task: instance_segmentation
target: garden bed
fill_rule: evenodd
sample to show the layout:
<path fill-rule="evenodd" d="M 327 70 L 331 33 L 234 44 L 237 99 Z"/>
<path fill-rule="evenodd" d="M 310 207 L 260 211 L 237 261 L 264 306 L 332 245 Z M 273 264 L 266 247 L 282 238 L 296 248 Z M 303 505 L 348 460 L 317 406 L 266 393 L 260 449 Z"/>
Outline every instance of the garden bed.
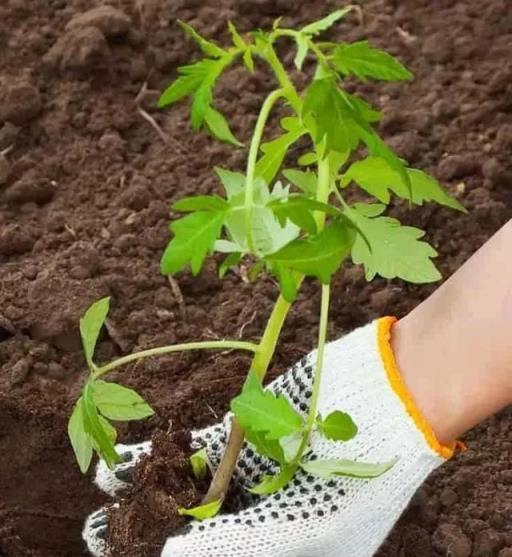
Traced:
<path fill-rule="evenodd" d="M 195 339 L 258 338 L 278 290 L 270 280 L 255 287 L 233 272 L 220 282 L 212 259 L 198 281 L 185 275 L 177 279 L 184 298 L 181 304 L 167 280 L 159 274 L 158 262 L 168 239 L 168 202 L 193 192 L 214 192 L 219 186 L 210 170 L 215 164 L 241 169 L 244 156 L 189 130 L 186 106 L 159 113 L 153 108 L 158 94 L 170 81 L 178 65 L 189 61 L 194 48 L 174 23 L 176 17 L 193 23 L 208 37 L 223 38 L 226 18 L 234 19 L 241 30 L 270 26 L 274 17 L 284 15 L 290 25 L 313 20 L 329 11 L 321 0 L 303 2 L 254 0 L 213 2 L 162 0 L 116 3 L 124 12 L 66 32 L 66 23 L 92 6 L 86 1 L 11 1 L 0 7 L 0 126 L 0 151 L 13 147 L 0 161 L 0 556 L 5 557 L 60 557 L 85 555 L 80 535 L 84 517 L 106 500 L 75 465 L 65 426 L 86 374 L 77 329 L 78 318 L 95 299 L 108 294 L 113 299 L 108 331 L 98 346 L 98 360 L 153 346 Z M 367 85 L 361 88 L 386 114 L 380 129 L 389 143 L 410 163 L 439 177 L 470 211 L 469 217 L 435 207 L 393 209 L 397 217 L 425 228 L 440 254 L 438 264 L 446 277 L 512 215 L 512 64 L 512 18 L 506 1 L 367 0 L 359 27 L 354 18 L 338 28 L 351 39 L 364 37 L 400 56 L 417 75 L 412 85 Z M 438 471 L 422 489 L 378 556 L 384 557 L 445 555 L 449 543 L 455 556 L 491 557 L 512 549 L 512 477 L 509 471 L 511 415 L 506 412 L 467 435 L 469 450 Z M 186 354 L 142 362 L 122 371 L 122 382 L 137 389 L 157 409 L 157 418 L 123 427 L 123 441 L 143 440 L 157 429 L 167 431 L 170 420 L 191 429 L 219 420 L 245 377 L 249 358 L 238 353 Z M 405 314 L 434 289 L 381 280 L 366 284 L 359 269 L 350 267 L 334 279 L 329 337 L 333 338 L 383 313 Z M 307 282 L 286 326 L 270 375 L 275 376 L 315 345 L 320 290 Z M 247 137 L 266 89 L 261 78 L 237 68 L 219 86 L 220 105 L 239 137 Z M 166 144 L 139 109 L 154 116 L 168 137 Z M 139 93 L 146 81 L 148 90 L 143 100 Z"/>

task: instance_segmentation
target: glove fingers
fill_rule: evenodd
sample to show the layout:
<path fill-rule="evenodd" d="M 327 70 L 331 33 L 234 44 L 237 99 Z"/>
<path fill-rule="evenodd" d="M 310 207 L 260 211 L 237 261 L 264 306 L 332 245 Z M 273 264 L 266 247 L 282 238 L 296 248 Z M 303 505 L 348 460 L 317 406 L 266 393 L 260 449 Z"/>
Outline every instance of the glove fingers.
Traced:
<path fill-rule="evenodd" d="M 106 542 L 108 533 L 108 516 L 106 507 L 102 507 L 87 517 L 82 534 L 82 536 L 87 546 L 89 552 L 95 557 L 107 557 L 108 553 L 107 544 Z M 114 504 L 114 508 L 119 505 Z"/>
<path fill-rule="evenodd" d="M 121 457 L 123 461 L 110 470 L 103 460 L 99 461 L 96 469 L 95 482 L 99 489 L 112 496 L 129 487 L 132 483 L 133 473 L 137 463 L 143 456 L 151 452 L 151 441 L 134 444 L 116 444 L 116 450 Z"/>

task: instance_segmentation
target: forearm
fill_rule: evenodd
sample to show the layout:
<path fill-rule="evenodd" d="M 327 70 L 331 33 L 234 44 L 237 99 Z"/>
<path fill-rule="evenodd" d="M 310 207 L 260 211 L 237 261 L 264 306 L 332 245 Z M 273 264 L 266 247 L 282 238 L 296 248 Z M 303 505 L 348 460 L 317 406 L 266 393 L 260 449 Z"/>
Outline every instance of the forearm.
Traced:
<path fill-rule="evenodd" d="M 392 336 L 393 350 L 404 379 L 413 396 L 441 442 L 448 442 L 512 402 L 512 222 L 511 220 L 477 252 L 445 283 L 429 298 L 394 326 Z"/>

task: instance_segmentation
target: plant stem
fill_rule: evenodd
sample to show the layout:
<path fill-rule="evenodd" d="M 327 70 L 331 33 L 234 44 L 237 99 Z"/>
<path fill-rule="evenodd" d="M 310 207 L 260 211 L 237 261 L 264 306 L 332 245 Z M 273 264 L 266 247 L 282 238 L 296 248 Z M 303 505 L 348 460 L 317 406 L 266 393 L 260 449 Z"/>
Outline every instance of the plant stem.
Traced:
<path fill-rule="evenodd" d="M 282 89 L 278 89 L 269 94 L 265 100 L 259 114 L 251 141 L 247 163 L 245 194 L 245 226 L 249 249 L 253 254 L 255 251 L 252 235 L 252 213 L 254 205 L 254 184 L 256 163 L 260 144 L 268 117 L 273 106 L 276 102 L 284 93 Z"/>
<path fill-rule="evenodd" d="M 265 55 L 266 61 L 271 67 L 282 89 L 284 94 L 299 117 L 300 117 L 301 111 L 302 101 L 287 73 L 277 55 L 271 43 L 268 43 Z"/>
<path fill-rule="evenodd" d="M 216 470 L 208 491 L 201 504 L 205 504 L 224 499 L 244 441 L 244 431 L 234 417 L 226 448 L 220 463 Z M 262 382 L 274 353 L 282 327 L 291 305 L 281 294 L 274 306 L 272 313 L 268 321 L 257 351 L 252 362 L 250 370 L 256 374 Z M 304 277 L 300 276 L 297 280 L 299 288 Z"/>
<path fill-rule="evenodd" d="M 299 451 L 297 457 L 300 460 L 309 443 L 310 436 L 315 424 L 322 376 L 323 365 L 325 346 L 327 334 L 330 294 L 330 285 L 322 284 L 321 307 L 318 341 L 317 357 L 315 366 L 313 383 L 312 394 L 308 416 L 306 422 L 303 441 L 303 445 Z"/>
<path fill-rule="evenodd" d="M 117 359 L 103 366 L 97 367 L 92 377 L 95 379 L 123 365 L 149 357 L 158 356 L 176 352 L 203 349 L 234 349 L 250 351 L 258 354 L 260 349 L 258 345 L 254 343 L 241 341 L 219 340 L 221 341 L 210 341 L 186 343 L 173 345 L 169 345 L 150 349 L 130 354 L 126 356 Z"/>

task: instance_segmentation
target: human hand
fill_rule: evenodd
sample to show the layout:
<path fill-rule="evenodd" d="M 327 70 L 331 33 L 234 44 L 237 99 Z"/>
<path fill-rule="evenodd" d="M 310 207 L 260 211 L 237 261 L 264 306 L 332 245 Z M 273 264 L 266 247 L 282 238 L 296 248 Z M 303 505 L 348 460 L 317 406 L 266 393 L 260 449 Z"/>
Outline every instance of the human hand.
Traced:
<path fill-rule="evenodd" d="M 350 414 L 360 430 L 355 438 L 346 443 L 333 442 L 314 434 L 308 459 L 349 459 L 375 463 L 396 460 L 396 464 L 382 476 L 372 479 L 341 477 L 322 479 L 300 471 L 284 489 L 270 496 L 256 497 L 245 490 L 260 481 L 264 474 L 274 474 L 278 469 L 273 462 L 257 454 L 245 444 L 232 482 L 241 504 L 237 512 L 190 524 L 186 532 L 168 539 L 162 550 L 162 557 L 297 557 L 368 557 L 374 554 L 417 489 L 429 473 L 453 454 L 453 446 L 442 446 L 408 392 L 396 367 L 389 340 L 393 318 L 384 318 L 368 325 L 326 346 L 319 410 L 323 416 L 339 408 Z M 316 352 L 312 352 L 269 386 L 272 391 L 286 395 L 296 410 L 307 415 Z M 97 467 L 96 484 L 112 496 L 128 486 L 131 472 L 142 455 L 151 452 L 151 443 L 117 445 L 117 449 L 125 461 L 111 471 L 101 461 Z M 205 446 L 213 467 L 220 461 L 232 418 L 228 413 L 223 423 L 193 433 L 194 444 Z M 108 556 L 107 538 L 108 518 L 105 509 L 100 509 L 87 519 L 83 535 L 90 551 L 96 557 Z"/>

